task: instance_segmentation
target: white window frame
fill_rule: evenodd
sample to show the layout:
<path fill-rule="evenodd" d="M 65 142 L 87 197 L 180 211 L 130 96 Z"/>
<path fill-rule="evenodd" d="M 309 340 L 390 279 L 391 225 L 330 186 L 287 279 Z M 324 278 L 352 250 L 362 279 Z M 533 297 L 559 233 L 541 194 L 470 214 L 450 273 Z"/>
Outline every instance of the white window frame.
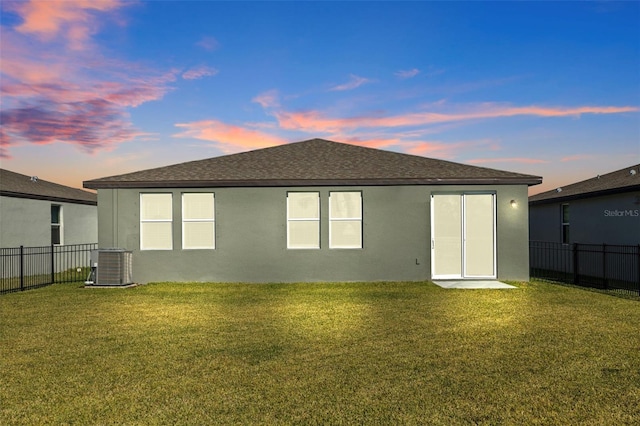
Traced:
<path fill-rule="evenodd" d="M 56 223 L 53 222 L 53 217 L 51 217 L 51 229 L 53 230 L 54 227 L 58 228 L 59 238 L 59 243 L 54 243 L 52 237 L 51 242 L 52 245 L 64 245 L 64 234 L 63 229 L 64 231 L 63 225 L 64 227 L 63 220 L 63 206 L 58 204 L 51 204 L 51 208 L 58 208 L 58 222 Z"/>
<path fill-rule="evenodd" d="M 362 191 L 333 191 L 329 193 L 329 249 L 363 249 L 363 200 Z M 336 218 L 332 217 L 332 194 L 347 193 L 358 194 L 360 201 L 360 217 L 354 217 Z M 359 244 L 350 246 L 336 246 L 333 241 L 333 224 L 339 222 L 353 222 L 354 220 L 360 223 L 360 235 Z"/>
<path fill-rule="evenodd" d="M 215 194 L 208 192 L 190 192 L 188 193 L 182 193 L 181 202 L 182 200 L 182 250 L 212 250 L 216 248 L 215 209 Z M 212 218 L 203 218 L 193 219 L 185 218 L 185 196 L 194 195 L 194 194 L 201 195 L 211 195 L 212 207 Z M 185 237 L 186 234 L 184 226 L 190 223 L 210 223 L 212 226 L 212 246 L 186 246 Z"/>
<path fill-rule="evenodd" d="M 320 193 L 315 191 L 292 191 L 287 193 L 287 202 L 286 200 L 287 208 L 287 249 L 300 250 L 315 250 L 320 249 L 321 244 L 320 231 Z M 311 222 L 317 224 L 318 240 L 317 246 L 309 247 L 305 247 L 293 246 L 291 243 L 291 234 L 290 225 L 294 222 Z M 311 194 L 317 197 L 317 208 L 316 217 L 302 218 L 290 218 L 290 210 L 289 195 L 291 194 Z"/>
<path fill-rule="evenodd" d="M 173 193 L 155 193 L 140 193 L 140 251 L 166 251 L 173 250 Z M 170 223 L 170 247 L 156 248 L 148 248 L 144 247 L 144 230 L 143 223 Z M 146 195 L 166 195 L 170 196 L 171 204 L 170 213 L 170 217 L 166 219 L 143 219 L 143 210 L 144 196 Z"/>

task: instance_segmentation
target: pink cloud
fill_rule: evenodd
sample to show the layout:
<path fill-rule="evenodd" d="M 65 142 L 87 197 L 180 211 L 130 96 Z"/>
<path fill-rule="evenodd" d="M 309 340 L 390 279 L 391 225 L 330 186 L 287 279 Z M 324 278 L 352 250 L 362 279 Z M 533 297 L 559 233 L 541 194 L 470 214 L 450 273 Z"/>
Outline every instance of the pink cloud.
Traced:
<path fill-rule="evenodd" d="M 278 137 L 273 136 L 263 132 L 240 126 L 227 124 L 216 120 L 206 120 L 197 122 L 183 123 L 178 123 L 175 126 L 186 130 L 173 135 L 174 137 L 185 138 L 192 138 L 216 143 L 224 152 L 228 153 L 279 145 L 286 143 L 287 141 Z"/>
<path fill-rule="evenodd" d="M 66 2 L 52 2 L 52 7 L 31 2 L 16 6 L 17 13 L 24 13 L 24 23 L 17 28 L 1 27 L 2 59 L 0 90 L 3 99 L 0 108 L 2 127 L 2 149 L 0 155 L 8 158 L 10 147 L 26 144 L 70 143 L 87 153 L 111 149 L 117 144 L 142 137 L 143 133 L 132 125 L 127 109 L 161 98 L 171 89 L 170 83 L 176 79 L 177 70 L 161 72 L 129 62 L 103 57 L 98 48 L 79 50 L 67 44 L 53 46 L 36 38 L 32 34 L 55 34 L 59 30 L 67 30 L 73 19 L 83 20 L 84 16 L 83 7 L 97 13 L 101 10 L 110 10 L 118 4 L 114 2 L 69 2 L 79 7 L 79 11 L 59 4 Z M 41 14 L 49 10 L 53 16 L 48 20 Z M 94 17 L 92 13 L 86 17 L 89 25 Z"/>
<path fill-rule="evenodd" d="M 540 159 L 519 157 L 512 158 L 486 158 L 474 159 L 466 161 L 467 163 L 474 164 L 497 163 L 516 163 L 533 164 L 537 164 L 548 163 L 548 161 Z"/>
<path fill-rule="evenodd" d="M 373 80 L 362 77 L 352 74 L 351 73 L 349 82 L 343 84 L 337 85 L 329 89 L 331 91 L 342 91 L 351 90 L 361 86 L 361 85 L 373 82 Z"/>
<path fill-rule="evenodd" d="M 612 114 L 639 111 L 638 107 L 625 106 L 621 107 L 609 106 L 553 107 L 526 106 L 522 107 L 505 106 L 490 104 L 483 104 L 463 107 L 460 112 L 422 112 L 388 116 L 376 115 L 342 118 L 329 117 L 319 111 L 288 112 L 280 111 L 275 114 L 282 128 L 292 130 L 332 132 L 366 128 L 388 128 L 420 126 L 475 120 L 490 119 L 519 116 L 556 117 L 579 117 L 584 114 Z"/>
<path fill-rule="evenodd" d="M 26 2 L 17 2 L 12 6 L 24 21 L 15 29 L 19 32 L 27 34 L 34 34 L 43 40 L 50 41 L 58 37 L 64 38 L 72 50 L 79 50 L 85 48 L 87 43 L 98 27 L 100 22 L 94 12 L 110 12 L 126 6 L 125 2 L 117 0 L 76 0 L 54 1 L 37 1 L 33 0 Z"/>
<path fill-rule="evenodd" d="M 410 70 L 400 70 L 394 73 L 395 76 L 401 79 L 407 79 L 412 78 L 419 74 L 421 72 L 416 68 L 414 68 Z"/>
<path fill-rule="evenodd" d="M 432 141 L 421 141 L 413 143 L 407 143 L 408 147 L 405 151 L 411 154 L 438 158 L 453 159 L 461 152 L 468 152 L 472 150 L 490 150 L 494 151 L 498 149 L 496 142 L 491 140 L 480 139 L 482 140 L 458 141 L 454 142 Z"/>
<path fill-rule="evenodd" d="M 189 80 L 199 79 L 204 77 L 217 75 L 218 70 L 212 67 L 204 66 L 200 66 L 195 68 L 194 68 L 187 71 L 182 74 L 182 78 Z"/>
<path fill-rule="evenodd" d="M 279 93 L 277 89 L 272 89 L 255 96 L 252 100 L 252 102 L 260 104 L 264 108 L 272 108 L 280 106 L 279 97 Z"/>
<path fill-rule="evenodd" d="M 121 142 L 135 138 L 141 133 L 132 127 L 126 114 L 115 105 L 103 99 L 93 99 L 82 102 L 61 104 L 55 104 L 45 101 L 20 108 L 15 108 L 1 113 L 3 126 L 2 137 L 2 145 L 12 145 L 22 142 L 28 142 L 38 144 L 48 144 L 58 142 L 71 142 L 87 153 L 91 153 L 98 149 L 104 149 Z"/>
<path fill-rule="evenodd" d="M 568 162 L 585 160 L 593 158 L 593 155 L 581 154 L 576 154 L 578 155 L 574 155 L 561 158 L 560 162 Z"/>

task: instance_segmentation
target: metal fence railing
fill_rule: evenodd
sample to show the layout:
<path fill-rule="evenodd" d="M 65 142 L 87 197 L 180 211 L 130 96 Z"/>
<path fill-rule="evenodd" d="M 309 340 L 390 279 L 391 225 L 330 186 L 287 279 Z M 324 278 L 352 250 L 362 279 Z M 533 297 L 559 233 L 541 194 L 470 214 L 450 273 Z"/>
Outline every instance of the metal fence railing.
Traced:
<path fill-rule="evenodd" d="M 569 283 L 576 285 L 607 290 L 614 290 L 640 296 L 640 245 L 583 244 L 579 243 L 567 244 L 552 242 L 530 241 L 530 274 L 532 278 L 546 279 Z"/>
<path fill-rule="evenodd" d="M 0 248 L 0 294 L 37 288 L 55 283 L 82 281 L 86 279 L 90 271 L 90 251 L 97 249 L 97 243 L 84 244 L 34 247 Z"/>

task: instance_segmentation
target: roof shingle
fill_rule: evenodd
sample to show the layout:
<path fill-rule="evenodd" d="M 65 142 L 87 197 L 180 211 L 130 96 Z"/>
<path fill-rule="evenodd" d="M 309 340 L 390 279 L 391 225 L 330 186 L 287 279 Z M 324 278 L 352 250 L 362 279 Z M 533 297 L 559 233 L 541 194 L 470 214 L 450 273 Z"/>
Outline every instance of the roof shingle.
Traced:
<path fill-rule="evenodd" d="M 97 197 L 94 193 L 58 184 L 40 179 L 32 179 L 32 177 L 14 172 L 4 169 L 0 169 L 0 195 L 4 196 L 54 201 L 61 202 L 68 202 L 78 204 L 97 205 Z"/>
<path fill-rule="evenodd" d="M 83 187 L 92 189 L 109 188 L 213 187 L 355 185 L 438 184 L 521 184 L 534 185 L 540 183 L 542 179 L 536 176 L 497 170 L 347 144 L 318 139 L 313 139 L 258 150 L 190 162 L 86 181 Z"/>
<path fill-rule="evenodd" d="M 634 165 L 606 174 L 597 176 L 589 179 L 537 194 L 529 197 L 530 204 L 540 204 L 548 202 L 556 202 L 579 198 L 583 198 L 636 190 L 640 190 L 640 165 Z"/>

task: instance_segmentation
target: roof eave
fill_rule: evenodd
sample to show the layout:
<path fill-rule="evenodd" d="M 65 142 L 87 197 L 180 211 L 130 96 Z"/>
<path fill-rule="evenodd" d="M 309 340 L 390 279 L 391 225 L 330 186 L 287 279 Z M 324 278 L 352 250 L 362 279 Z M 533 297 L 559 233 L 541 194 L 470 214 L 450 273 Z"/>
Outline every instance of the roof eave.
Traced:
<path fill-rule="evenodd" d="M 482 178 L 417 178 L 381 179 L 272 179 L 246 180 L 203 180 L 199 181 L 191 180 L 187 181 L 181 180 L 159 181 L 106 181 L 96 180 L 83 182 L 83 188 L 96 189 L 156 188 L 198 188 L 221 187 L 292 187 L 315 186 L 385 186 L 408 185 L 526 185 L 530 186 L 542 183 L 542 177 L 532 176 L 519 176 L 517 177 Z"/>
<path fill-rule="evenodd" d="M 0 196 L 4 196 L 16 198 L 39 200 L 77 204 L 97 206 L 97 201 L 76 199 L 44 195 L 23 193 L 3 190 L 0 192 Z"/>
<path fill-rule="evenodd" d="M 582 192 L 580 193 L 562 196 L 558 196 L 528 201 L 530 205 L 536 205 L 570 201 L 580 199 L 590 198 L 609 195 L 613 195 L 636 191 L 640 190 L 640 184 L 638 185 L 634 185 L 610 189 L 587 192 Z"/>

